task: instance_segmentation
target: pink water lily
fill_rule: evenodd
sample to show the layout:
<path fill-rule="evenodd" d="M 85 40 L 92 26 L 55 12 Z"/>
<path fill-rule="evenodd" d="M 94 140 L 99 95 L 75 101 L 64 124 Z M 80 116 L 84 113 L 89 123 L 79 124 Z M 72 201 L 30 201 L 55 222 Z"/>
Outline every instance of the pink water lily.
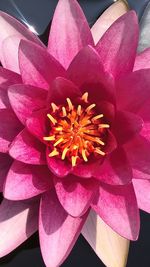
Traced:
<path fill-rule="evenodd" d="M 40 245 L 45 264 L 49 267 L 59 266 L 65 259 L 71 250 L 80 233 L 91 208 L 115 231 L 126 238 L 133 240 L 138 238 L 140 221 L 139 216 L 139 208 L 150 211 L 150 204 L 148 195 L 150 174 L 149 166 L 150 160 L 150 143 L 149 126 L 150 120 L 149 107 L 150 85 L 150 69 L 142 69 L 146 53 L 136 56 L 136 52 L 138 41 L 138 24 L 135 12 L 131 11 L 119 18 L 105 33 L 95 46 L 88 24 L 80 7 L 75 0 L 60 0 L 55 11 L 50 33 L 48 48 L 44 47 L 37 38 L 22 25 L 14 19 L 1 11 L 0 18 L 5 30 L 0 32 L 1 60 L 3 66 L 0 70 L 0 170 L 0 188 L 4 195 L 4 199 L 0 207 L 0 256 L 6 255 L 19 245 L 39 228 Z"/>

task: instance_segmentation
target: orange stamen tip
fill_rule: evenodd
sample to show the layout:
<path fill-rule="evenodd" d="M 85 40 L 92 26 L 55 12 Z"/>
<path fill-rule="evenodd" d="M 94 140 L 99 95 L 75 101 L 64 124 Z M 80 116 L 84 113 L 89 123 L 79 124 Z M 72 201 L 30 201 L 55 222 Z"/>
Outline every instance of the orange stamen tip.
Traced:
<path fill-rule="evenodd" d="M 104 146 L 106 144 L 99 138 L 95 138 L 95 141 L 101 145 Z"/>
<path fill-rule="evenodd" d="M 69 111 L 73 110 L 73 105 L 70 99 L 71 98 L 67 98 L 66 100 L 68 104 L 69 110 Z"/>
<path fill-rule="evenodd" d="M 66 108 L 64 107 L 62 107 L 62 116 L 65 117 L 67 116 Z"/>
<path fill-rule="evenodd" d="M 65 140 L 62 138 L 61 138 L 59 139 L 54 143 L 54 147 L 58 145 L 59 144 Z"/>
<path fill-rule="evenodd" d="M 46 141 L 54 141 L 55 140 L 55 136 L 49 136 L 47 137 L 43 137 L 43 140 Z"/>
<path fill-rule="evenodd" d="M 91 104 L 91 105 L 87 107 L 85 111 L 88 113 L 97 105 L 95 104 Z"/>
<path fill-rule="evenodd" d="M 47 156 L 52 157 L 59 155 L 59 152 L 55 149 Z"/>
<path fill-rule="evenodd" d="M 98 120 L 99 119 L 105 116 L 102 114 L 100 114 L 92 118 L 92 121 Z"/>
<path fill-rule="evenodd" d="M 81 107 L 81 105 L 78 105 L 77 109 L 77 113 L 80 117 L 81 115 L 81 110 L 82 112 Z"/>
<path fill-rule="evenodd" d="M 58 122 L 57 121 L 51 114 L 47 114 L 48 119 L 49 118 L 53 125 L 54 125 Z"/>
<path fill-rule="evenodd" d="M 105 156 L 106 154 L 106 153 L 97 148 L 95 150 L 96 153 L 102 155 L 100 156 Z"/>
<path fill-rule="evenodd" d="M 86 103 L 88 103 L 88 92 L 85 92 L 82 96 L 82 100 Z"/>
<path fill-rule="evenodd" d="M 108 124 L 99 124 L 99 127 L 100 129 L 105 128 L 109 128 L 111 126 Z"/>
<path fill-rule="evenodd" d="M 86 150 L 84 148 L 82 151 L 82 156 L 85 162 L 89 161 L 88 160 L 87 156 L 86 155 Z"/>
<path fill-rule="evenodd" d="M 62 160 L 64 160 L 69 149 L 67 147 L 63 150 L 62 155 Z"/>
<path fill-rule="evenodd" d="M 51 105 L 53 112 L 56 112 L 59 108 L 55 103 L 51 103 Z"/>
<path fill-rule="evenodd" d="M 72 156 L 71 161 L 72 159 L 72 167 L 75 167 L 76 166 L 77 156 Z"/>

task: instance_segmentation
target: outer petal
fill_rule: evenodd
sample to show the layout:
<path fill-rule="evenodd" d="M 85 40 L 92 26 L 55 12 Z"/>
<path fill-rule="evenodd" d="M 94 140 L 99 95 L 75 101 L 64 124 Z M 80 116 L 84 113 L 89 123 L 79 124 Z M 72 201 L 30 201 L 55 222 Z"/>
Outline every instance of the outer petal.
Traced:
<path fill-rule="evenodd" d="M 19 43 L 20 40 L 23 39 L 31 40 L 31 41 L 43 46 L 43 45 L 38 37 L 35 35 L 21 23 L 17 20 L 9 15 L 1 11 L 0 14 L 0 30 L 1 34 L 0 39 L 0 49 L 1 53 L 0 55 L 0 59 L 4 67 L 8 67 L 7 63 L 7 59 L 8 59 L 9 65 L 9 69 L 11 70 L 19 73 L 18 59 L 17 55 Z M 7 46 L 5 42 L 5 44 L 7 47 L 7 53 L 3 53 L 3 49 L 2 46 L 4 39 L 5 41 L 7 37 L 11 37 L 7 39 L 10 41 L 8 43 L 7 41 Z M 12 57 L 12 51 L 15 52 L 15 57 Z M 10 61 L 10 58 L 14 60 Z"/>
<path fill-rule="evenodd" d="M 150 182 L 149 180 L 133 179 L 133 183 L 136 196 L 138 204 L 138 207 L 143 210 L 149 213 L 150 213 L 150 193 L 149 195 L 150 189 Z"/>
<path fill-rule="evenodd" d="M 118 1 L 113 4 L 108 8 L 106 10 L 99 18 L 96 22 L 91 29 L 92 33 L 95 43 L 96 45 L 98 41 L 99 41 L 102 36 L 106 31 L 112 24 L 115 20 L 116 20 L 122 15 L 127 12 L 128 8 L 127 4 L 126 2 L 121 0 L 122 1 Z"/>
<path fill-rule="evenodd" d="M 12 160 L 9 155 L 2 153 L 0 153 L 0 192 L 4 191 L 3 190 L 3 187 L 6 177 L 7 174 L 12 162 Z"/>
<path fill-rule="evenodd" d="M 8 254 L 12 251 L 27 239 L 35 232 L 37 231 L 38 213 L 38 203 L 37 201 L 32 203 L 19 202 L 6 200 L 4 199 L 0 206 L 0 234 L 1 238 L 0 239 L 0 257 L 2 257 Z"/>
<path fill-rule="evenodd" d="M 8 100 L 7 90 L 10 85 L 20 83 L 22 82 L 21 77 L 21 76 L 15 73 L 4 68 L 0 67 L 0 109 L 6 108 L 10 107 L 9 98 Z"/>
<path fill-rule="evenodd" d="M 9 99 L 12 107 L 16 115 L 20 121 L 24 124 L 25 124 L 26 120 L 32 115 L 33 111 L 39 110 L 40 109 L 44 107 L 45 105 L 47 94 L 45 90 L 43 89 L 27 85 L 14 85 L 9 88 L 8 93 Z"/>
<path fill-rule="evenodd" d="M 81 216 L 86 212 L 89 207 L 94 195 L 95 195 L 96 191 L 98 188 L 99 182 L 93 179 L 83 180 L 72 175 L 69 175 L 63 179 L 59 179 L 54 177 L 55 187 L 58 198 L 61 204 L 66 211 L 68 213 L 72 216 L 76 217 L 80 217 Z"/>
<path fill-rule="evenodd" d="M 82 233 L 85 238 L 94 250 L 98 257 L 102 260 L 105 265 L 106 266 L 110 267 L 114 267 L 118 266 L 120 267 L 124 267 L 126 266 L 129 248 L 129 240 L 126 239 L 122 237 L 115 232 L 106 224 L 105 224 L 95 212 L 91 210 L 91 211 L 85 224 L 82 230 Z"/>
<path fill-rule="evenodd" d="M 124 15 L 117 20 L 112 25 L 106 32 L 100 40 L 96 47 L 102 61 L 105 67 L 105 70 L 112 74 L 115 78 L 116 77 L 122 74 L 125 74 L 132 71 L 134 64 L 136 53 L 137 46 L 138 42 L 138 22 L 137 17 L 134 11 L 130 11 Z"/>
<path fill-rule="evenodd" d="M 77 239 L 87 216 L 87 214 L 81 217 L 74 218 L 67 214 L 60 204 L 54 192 L 50 190 L 50 192 L 43 194 L 41 202 L 40 211 L 39 227 L 40 241 L 41 249 L 44 261 L 47 267 L 53 267 L 60 266 L 62 262 L 66 259 Z"/>
<path fill-rule="evenodd" d="M 142 69 L 149 69 L 150 67 L 150 48 L 145 49 L 143 52 L 142 52 L 137 55 L 135 61 L 134 67 L 134 71 L 136 71 Z"/>
<path fill-rule="evenodd" d="M 25 84 L 29 84 L 35 86 L 46 89 L 48 90 L 52 81 L 58 76 L 65 76 L 65 72 L 64 69 L 57 60 L 50 55 L 45 49 L 31 42 L 22 40 L 20 43 L 19 50 L 19 59 L 20 69 L 22 76 L 23 81 Z"/>
<path fill-rule="evenodd" d="M 128 184 L 130 185 L 114 187 L 103 185 L 100 188 L 99 195 L 97 199 L 98 200 L 93 201 L 93 203 L 92 207 L 104 221 L 106 223 L 115 231 L 119 234 L 128 239 L 135 240 L 138 238 L 140 223 L 139 213 L 138 209 L 135 195 L 134 191 L 133 186 L 132 184 Z"/>
<path fill-rule="evenodd" d="M 11 167 L 7 176 L 4 188 L 4 197 L 11 200 L 22 200 L 30 198 L 40 194 L 48 190 L 52 187 L 53 187 L 52 180 L 52 176 L 47 167 L 43 166 L 37 166 L 29 165 L 16 161 L 15 160 Z"/>
<path fill-rule="evenodd" d="M 7 153 L 9 149 L 9 147 L 11 143 L 18 133 L 21 131 L 22 127 L 22 126 L 19 121 L 15 115 L 12 111 L 13 110 L 7 109 L 0 109 L 0 152 Z"/>
<path fill-rule="evenodd" d="M 49 53 L 53 55 L 66 69 L 72 60 L 79 51 L 85 46 L 89 44 L 93 45 L 93 41 L 89 26 L 85 17 L 77 1 L 73 0 L 60 0 L 57 5 L 56 9 L 52 23 L 48 45 L 48 49 Z"/>
<path fill-rule="evenodd" d="M 45 146 L 37 140 L 25 129 L 15 138 L 15 139 L 12 143 L 10 148 L 9 151 L 10 156 L 17 160 L 18 160 L 24 163 L 30 164 L 41 165 L 46 164 L 45 155 Z"/>
<path fill-rule="evenodd" d="M 145 103 L 150 97 L 150 86 L 149 88 L 150 80 L 150 69 L 140 70 L 120 78 L 116 85 L 117 99 L 117 105 L 118 109 L 122 110 L 126 110 L 128 111 L 137 113 Z"/>

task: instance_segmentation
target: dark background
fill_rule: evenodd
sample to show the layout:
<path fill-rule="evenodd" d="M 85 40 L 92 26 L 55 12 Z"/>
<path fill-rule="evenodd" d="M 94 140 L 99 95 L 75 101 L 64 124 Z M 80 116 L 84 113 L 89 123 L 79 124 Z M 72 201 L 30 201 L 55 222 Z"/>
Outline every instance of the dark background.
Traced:
<path fill-rule="evenodd" d="M 58 0 L 0 0 L 0 9 L 7 12 L 16 17 L 26 24 L 32 26 L 40 37 L 46 44 L 47 38 L 49 32 L 50 24 L 57 1 Z M 26 266 L 31 267 L 33 266 L 38 267 L 44 267 L 44 263 L 43 263 L 39 248 L 38 234 L 35 234 L 21 246 L 13 252 L 4 258 L 0 259 L 0 266 L 7 267 L 22 267 Z M 143 212 L 141 212 L 141 228 L 139 240 L 131 243 L 127 267 L 150 267 L 150 215 Z M 62 266 L 63 267 L 84 267 L 82 266 L 91 267 L 104 267 L 103 263 L 99 259 L 92 250 L 91 248 L 81 235 L 70 255 Z M 94 23 L 99 16 L 113 1 L 111 0 L 79 0 L 80 3 L 91 27 L 93 23 Z M 128 0 L 131 7 L 136 10 L 140 20 L 142 14 L 149 0 Z"/>

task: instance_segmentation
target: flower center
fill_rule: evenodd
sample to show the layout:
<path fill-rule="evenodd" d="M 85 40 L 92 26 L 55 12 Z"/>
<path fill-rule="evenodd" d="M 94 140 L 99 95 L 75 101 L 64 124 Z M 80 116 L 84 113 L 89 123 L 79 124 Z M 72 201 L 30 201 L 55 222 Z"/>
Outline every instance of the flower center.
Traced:
<path fill-rule="evenodd" d="M 104 114 L 97 114 L 95 109 L 97 104 L 89 104 L 88 99 L 88 94 L 87 92 L 82 95 L 80 100 L 80 104 L 74 105 L 73 104 L 70 98 L 66 98 L 66 105 L 62 106 L 58 106 L 51 102 L 51 112 L 47 114 L 49 121 L 50 125 L 49 136 L 43 137 L 44 141 L 47 141 L 52 151 L 49 155 L 49 157 L 57 156 L 63 160 L 68 159 L 71 163 L 73 167 L 82 161 L 87 162 L 90 155 L 94 155 L 105 156 L 103 149 L 105 145 L 104 138 L 106 129 L 109 128 L 109 124 L 104 123 Z"/>

